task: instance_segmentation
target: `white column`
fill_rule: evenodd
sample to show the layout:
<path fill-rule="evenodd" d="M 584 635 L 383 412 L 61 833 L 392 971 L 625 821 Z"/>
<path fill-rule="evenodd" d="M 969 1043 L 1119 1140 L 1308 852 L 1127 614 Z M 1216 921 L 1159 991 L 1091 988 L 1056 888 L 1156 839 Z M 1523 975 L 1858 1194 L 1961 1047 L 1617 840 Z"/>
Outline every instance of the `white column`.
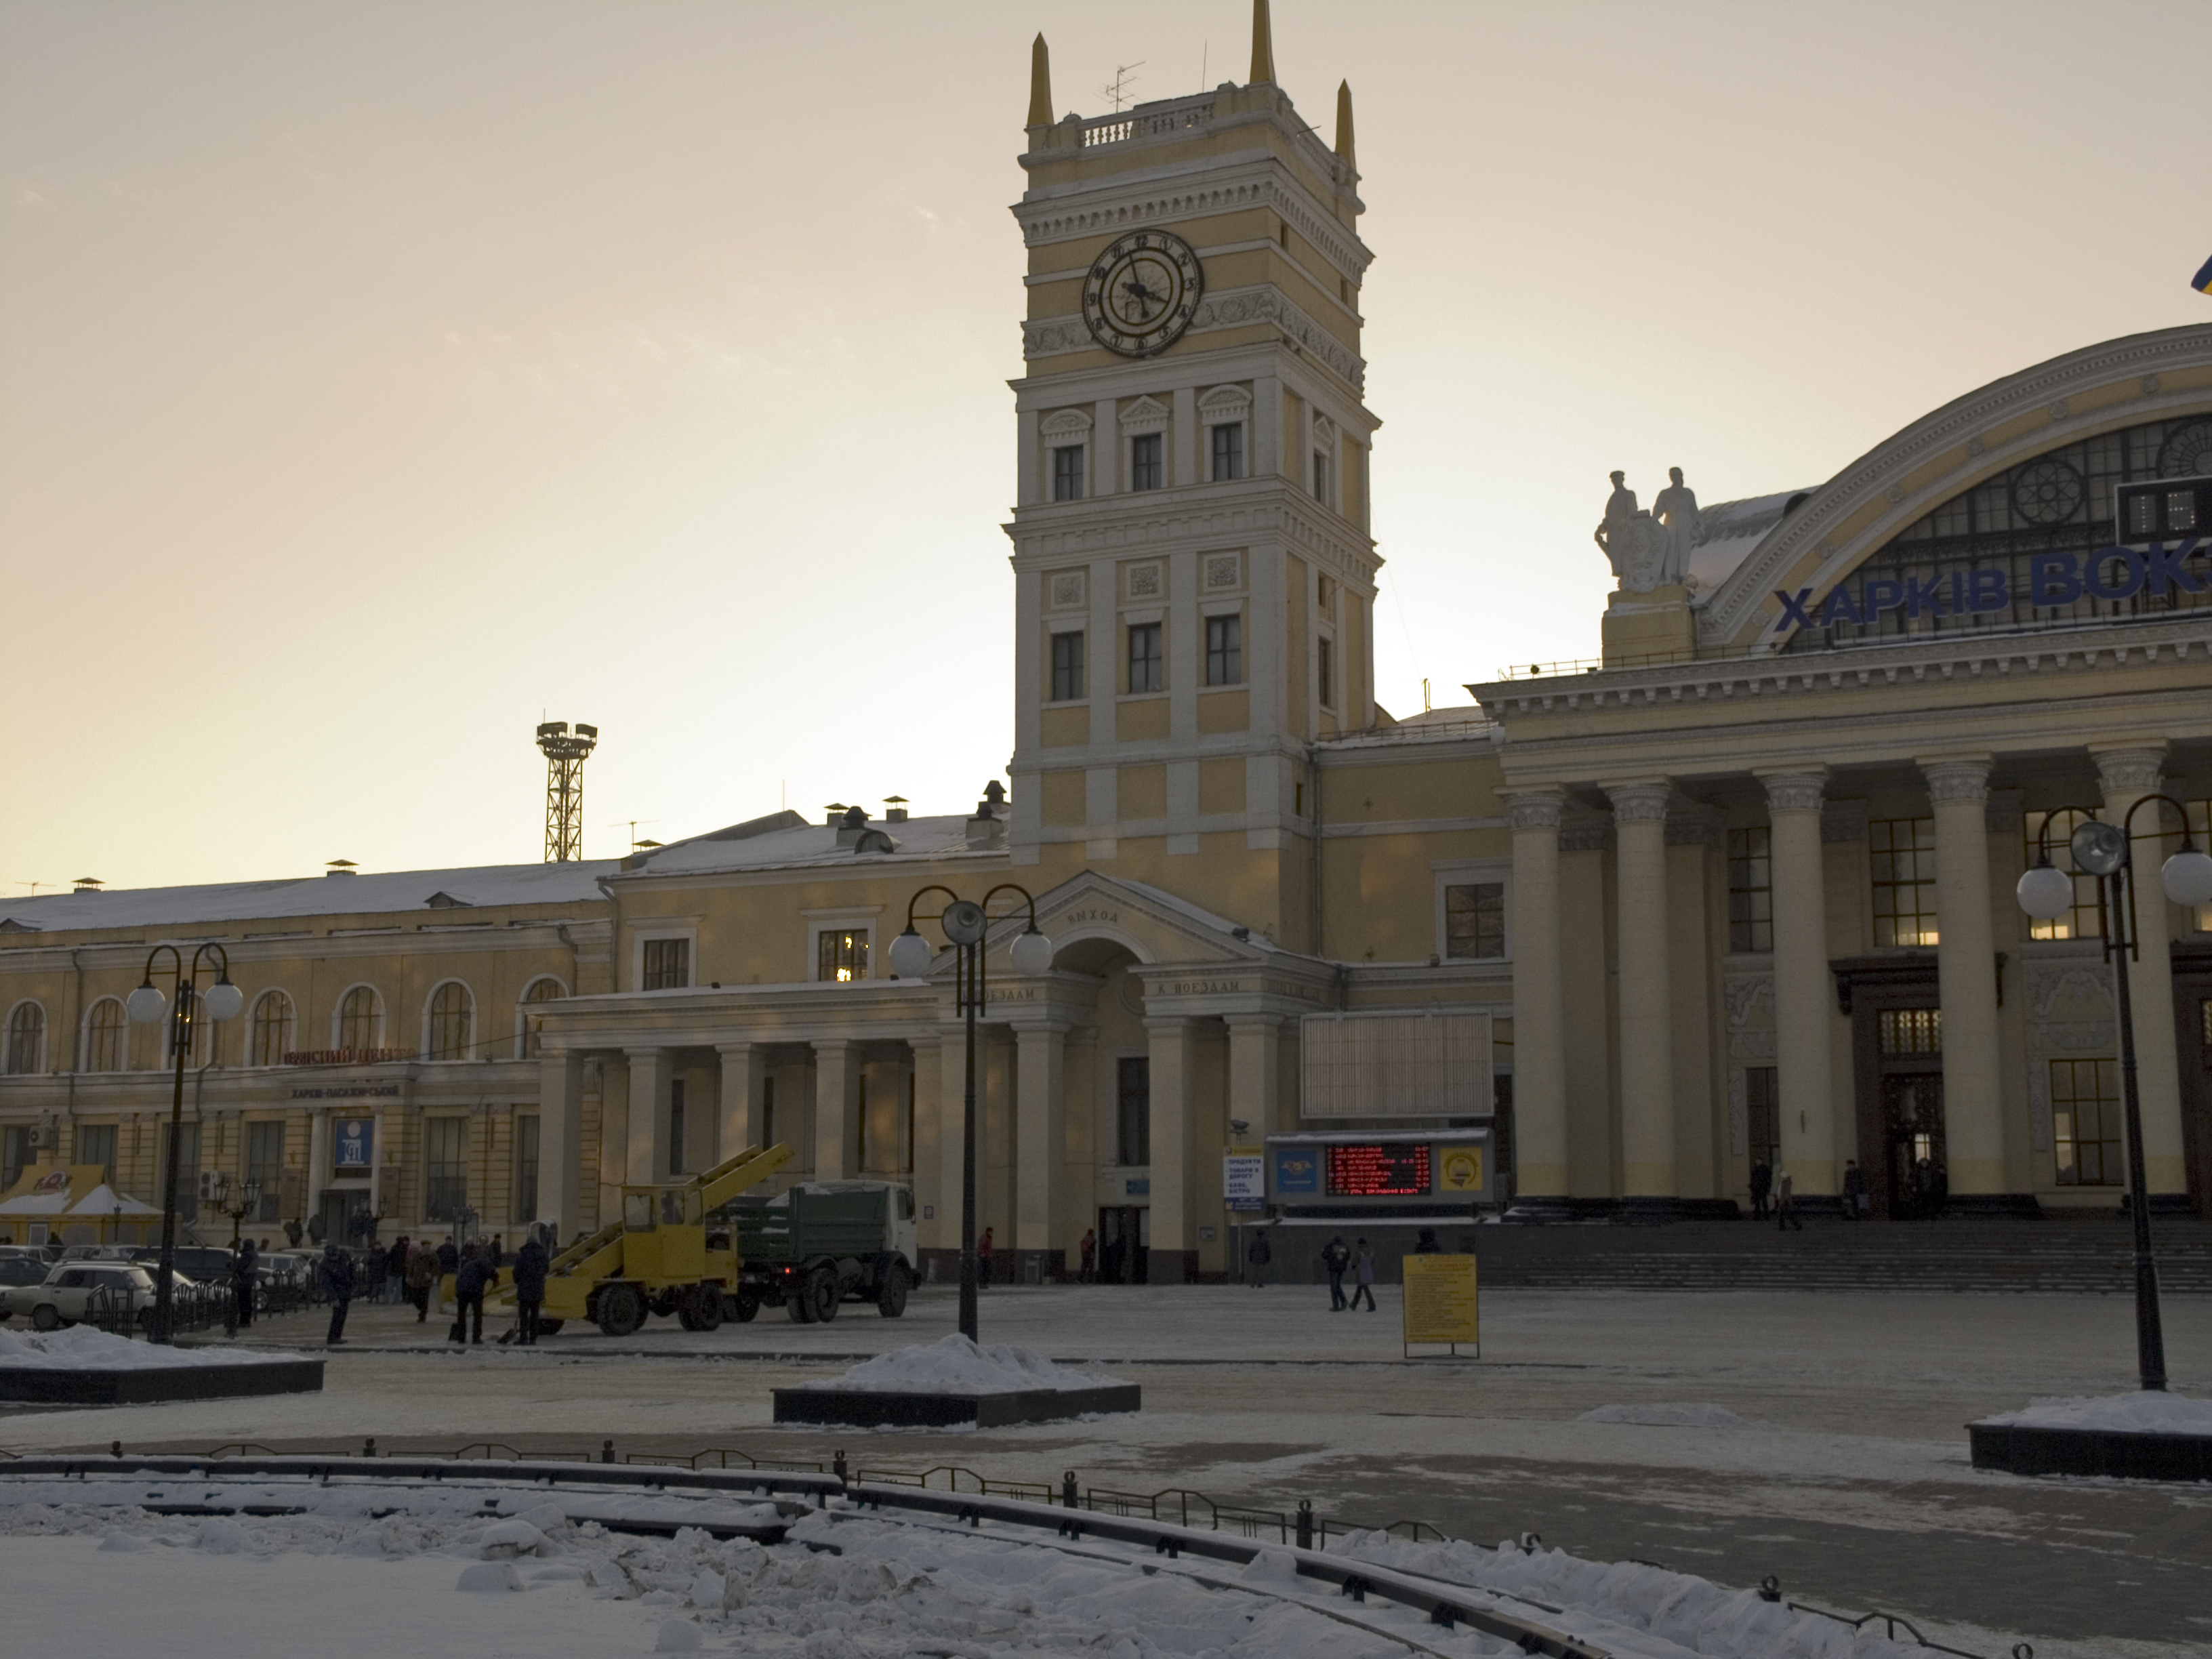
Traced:
<path fill-rule="evenodd" d="M 1828 957 L 1820 818 L 1826 768 L 1809 768 L 1762 775 L 1769 805 L 1781 1156 L 1797 1194 L 1832 1194 L 1838 1187 L 1833 1127 L 1833 1087 L 1827 1012 L 1832 988 Z"/>
<path fill-rule="evenodd" d="M 1033 409 L 1022 410 L 1018 416 L 1018 470 L 1017 505 L 1023 506 L 1035 505 L 1043 499 L 1041 428 L 1042 411 Z"/>
<path fill-rule="evenodd" d="M 918 1242 L 923 1248 L 937 1245 L 936 1221 L 944 1212 L 941 1139 L 945 1132 L 940 1045 L 934 1038 L 913 1040 L 910 1043 L 915 1094 L 914 1139 L 910 1151 L 918 1227 Z M 935 1213 L 923 1220 L 924 1206 Z"/>
<path fill-rule="evenodd" d="M 817 1041 L 812 1044 L 816 1064 L 814 1098 L 814 1179 L 825 1181 L 850 1178 L 856 1174 L 860 1064 L 859 1044 L 848 1041 Z"/>
<path fill-rule="evenodd" d="M 318 1108 L 311 1113 L 308 1165 L 305 1184 L 307 1197 L 304 1214 L 299 1218 L 304 1226 L 307 1218 L 320 1213 L 324 1191 L 331 1177 L 331 1110 Z M 156 1183 L 165 1180 L 167 1116 L 156 1116 L 156 1156 L 155 1165 Z"/>
<path fill-rule="evenodd" d="M 1508 805 L 1512 831 L 1511 948 L 1513 954 L 1514 1094 L 1513 1126 L 1516 1196 L 1563 1198 L 1568 1192 L 1565 1028 L 1559 919 L 1559 831 L 1565 798 L 1561 788 L 1547 787 L 1500 791 Z"/>
<path fill-rule="evenodd" d="M 1620 1066 L 1624 1195 L 1631 1198 L 1673 1197 L 1678 1195 L 1665 834 L 1669 786 L 1661 780 L 1605 786 L 1615 818 Z"/>
<path fill-rule="evenodd" d="M 1273 1015 L 1229 1016 L 1228 1115 L 1233 1120 L 1243 1120 L 1250 1126 L 1245 1139 L 1254 1145 L 1263 1144 L 1265 1136 L 1284 1127 L 1277 1122 L 1282 1073 L 1281 1060 L 1284 1021 Z"/>
<path fill-rule="evenodd" d="M 629 1064 L 629 1099 L 624 1182 L 634 1186 L 665 1181 L 667 1169 L 667 1123 L 665 1106 L 672 1056 L 667 1050 L 654 1048 L 626 1049 Z"/>
<path fill-rule="evenodd" d="M 2002 1194 L 2006 1188 L 1994 943 L 1986 817 L 1990 757 L 1984 755 L 1919 762 L 1936 818 L 1939 988 L 1946 1164 L 1949 1191 L 1958 1194 Z"/>
<path fill-rule="evenodd" d="M 761 1144 L 765 1133 L 766 1051 L 763 1045 L 748 1042 L 716 1045 L 720 1063 L 717 1138 L 714 1163 L 726 1160 L 754 1146 Z"/>
<path fill-rule="evenodd" d="M 1060 1236 L 1065 1215 L 1065 1024 L 1017 1027 L 1017 1156 L 1015 1249 L 1026 1252 L 1064 1251 L 1065 1243 Z"/>
<path fill-rule="evenodd" d="M 1103 398 L 1095 403 L 1092 452 L 1094 477 L 1089 493 L 1096 497 L 1115 494 L 1120 488 L 1121 433 L 1115 399 Z"/>
<path fill-rule="evenodd" d="M 1147 1019 L 1150 1100 L 1150 1283 L 1182 1284 L 1197 1259 L 1193 1199 L 1194 1141 L 1191 1094 L 1194 1064 L 1192 1022 L 1183 1017 Z"/>
<path fill-rule="evenodd" d="M 2138 1066 L 2138 1086 L 2148 1188 L 2152 1194 L 2187 1191 L 2175 1019 L 2171 980 L 2170 926 L 2160 872 L 2171 847 L 2158 836 L 2164 807 L 2154 805 L 2136 813 L 2131 848 L 2131 878 L 2138 956 L 2127 963 Z M 2164 744 L 2094 750 L 2108 823 L 2122 823 L 2136 801 L 2163 788 Z"/>
<path fill-rule="evenodd" d="M 1166 463 L 1170 473 L 1167 481 L 1170 486 L 1183 486 L 1204 481 L 1206 475 L 1201 470 L 1206 459 L 1201 447 L 1205 434 L 1197 415 L 1195 386 L 1176 388 L 1172 396 L 1172 427 L 1166 447 L 1170 452 Z"/>
<path fill-rule="evenodd" d="M 539 1097 L 538 1218 L 554 1221 L 558 1238 L 568 1239 L 580 1227 L 582 1215 L 581 1056 L 571 1051 L 541 1048 Z"/>

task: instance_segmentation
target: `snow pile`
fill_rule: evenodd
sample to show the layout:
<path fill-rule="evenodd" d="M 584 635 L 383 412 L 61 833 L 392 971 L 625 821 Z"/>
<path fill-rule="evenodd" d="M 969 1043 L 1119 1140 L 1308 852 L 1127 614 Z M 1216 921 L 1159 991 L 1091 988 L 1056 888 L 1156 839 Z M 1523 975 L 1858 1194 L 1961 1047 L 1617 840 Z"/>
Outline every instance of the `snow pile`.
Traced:
<path fill-rule="evenodd" d="M 263 1363 L 300 1356 L 207 1347 L 175 1347 L 137 1341 L 81 1324 L 39 1335 L 0 1329 L 0 1369 L 133 1370 Z"/>
<path fill-rule="evenodd" d="M 1570 1610 L 1595 1617 L 1650 1638 L 1633 1647 L 1601 1639 L 1615 1654 L 1687 1654 L 1724 1659 L 1896 1659 L 1926 1650 L 1856 1632 L 1846 1625 L 1762 1600 L 1755 1590 L 1731 1590 L 1699 1577 L 1632 1562 L 1594 1563 L 1556 1550 L 1524 1553 L 1509 1540 L 1492 1551 L 1462 1541 L 1418 1544 L 1380 1533 L 1355 1533 L 1331 1551 L 1392 1569 L 1493 1592 L 1523 1602 L 1522 1613 L 1542 1622 L 1546 1614 Z"/>
<path fill-rule="evenodd" d="M 2191 1399 L 2164 1392 L 2142 1391 L 2108 1396 L 2087 1398 L 2051 1397 L 2036 1399 L 2025 1409 L 1980 1419 L 1991 1425 L 2099 1431 L 2114 1432 L 2212 1435 L 2212 1401 Z"/>
<path fill-rule="evenodd" d="M 1730 1429 L 1752 1427 L 1749 1422 L 1723 1407 L 1708 1403 L 1655 1403 L 1635 1405 L 1607 1405 L 1584 1413 L 1577 1420 L 1586 1423 L 1607 1423 L 1661 1426 Z"/>
<path fill-rule="evenodd" d="M 854 1365 L 837 1379 L 809 1386 L 828 1389 L 865 1392 L 922 1392 L 974 1395 L 1036 1390 L 1076 1390 L 1115 1386 L 1120 1380 L 1106 1374 L 1061 1366 L 1028 1349 L 1004 1345 L 981 1346 L 962 1334 L 953 1333 L 935 1344 L 900 1348 Z"/>

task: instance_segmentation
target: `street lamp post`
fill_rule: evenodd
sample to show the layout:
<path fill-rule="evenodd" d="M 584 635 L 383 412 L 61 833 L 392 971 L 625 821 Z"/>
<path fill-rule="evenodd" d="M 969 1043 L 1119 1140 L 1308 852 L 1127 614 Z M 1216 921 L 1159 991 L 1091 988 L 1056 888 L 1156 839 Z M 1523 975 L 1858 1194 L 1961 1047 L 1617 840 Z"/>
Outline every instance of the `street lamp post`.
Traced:
<path fill-rule="evenodd" d="M 943 885 L 927 885 L 910 899 L 906 928 L 891 944 L 889 957 L 891 971 L 901 979 L 921 979 L 927 973 L 935 953 L 915 927 L 916 920 L 935 920 L 957 952 L 957 1005 L 965 1017 L 965 1083 L 963 1102 L 959 1329 L 970 1341 L 978 1340 L 976 1190 L 977 1143 L 975 1025 L 985 999 L 985 957 L 990 918 L 986 907 L 1000 893 L 1016 894 L 1028 908 L 1027 926 L 1009 951 L 1010 965 L 1018 973 L 1033 975 L 1050 969 L 1054 951 L 1049 940 L 1036 928 L 1035 898 L 1017 884 L 1003 883 L 992 888 L 980 902 L 962 899 Z M 915 907 L 931 893 L 941 894 L 947 902 L 935 915 L 919 914 Z"/>
<path fill-rule="evenodd" d="M 2068 843 L 2075 868 L 2097 878 L 2103 955 L 2113 963 L 2120 1044 L 2130 1211 L 2133 1227 L 2139 1382 L 2144 1391 L 2163 1391 L 2166 1386 L 2160 1309 L 2151 1235 L 2129 963 L 2141 957 L 2132 878 L 2132 823 L 2136 811 L 2152 801 L 2171 805 L 2183 815 L 2182 847 L 2160 869 L 2160 885 L 2166 897 L 2186 907 L 2212 902 L 2212 858 L 2195 847 L 2186 830 L 2186 808 L 2169 796 L 2153 793 L 2133 803 L 2119 824 L 2090 818 L 2075 828 Z M 2048 843 L 2056 811 L 2045 817 L 2036 866 L 2024 873 L 2015 889 L 2019 905 L 2033 918 L 2049 921 L 2066 913 L 2075 900 L 2072 877 L 2051 865 Z"/>
<path fill-rule="evenodd" d="M 214 1178 L 212 1200 L 217 1212 L 234 1219 L 233 1251 L 240 1247 L 243 1217 L 258 1206 L 262 1184 L 257 1181 L 248 1180 L 234 1186 L 227 1174 L 219 1174 Z"/>
<path fill-rule="evenodd" d="M 168 1029 L 173 1059 L 173 1110 L 168 1132 L 162 1231 L 152 1341 L 167 1345 L 171 1337 L 184 1073 L 196 1021 L 202 1017 L 220 1023 L 237 1017 L 243 1006 L 242 993 L 228 979 L 227 955 L 222 945 L 211 942 L 198 946 L 187 967 L 177 945 L 158 944 L 149 954 L 141 986 L 132 992 L 125 1005 L 132 1022 L 150 1024 L 161 1020 L 169 1003 L 152 981 L 157 959 L 166 951 L 171 959 L 167 970 L 175 982 L 175 1002 Z M 204 959 L 211 959 L 216 981 L 203 994 L 197 981 Z"/>

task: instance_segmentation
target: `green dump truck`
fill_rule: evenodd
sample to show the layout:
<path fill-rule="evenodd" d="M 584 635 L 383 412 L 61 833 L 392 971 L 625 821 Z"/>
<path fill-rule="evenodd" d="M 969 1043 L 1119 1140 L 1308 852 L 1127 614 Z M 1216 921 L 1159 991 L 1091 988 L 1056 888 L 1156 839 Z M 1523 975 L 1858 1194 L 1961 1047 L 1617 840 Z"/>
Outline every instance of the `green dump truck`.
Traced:
<path fill-rule="evenodd" d="M 915 1200 L 910 1188 L 892 1183 L 865 1181 L 835 1181 L 799 1184 L 765 1201 L 738 1199 L 720 1212 L 735 1228 L 739 1272 L 732 1309 L 740 1321 L 752 1320 L 762 1305 L 781 1306 L 796 1323 L 832 1321 L 845 1300 L 872 1302 L 885 1318 L 902 1316 L 914 1280 L 917 1253 Z"/>

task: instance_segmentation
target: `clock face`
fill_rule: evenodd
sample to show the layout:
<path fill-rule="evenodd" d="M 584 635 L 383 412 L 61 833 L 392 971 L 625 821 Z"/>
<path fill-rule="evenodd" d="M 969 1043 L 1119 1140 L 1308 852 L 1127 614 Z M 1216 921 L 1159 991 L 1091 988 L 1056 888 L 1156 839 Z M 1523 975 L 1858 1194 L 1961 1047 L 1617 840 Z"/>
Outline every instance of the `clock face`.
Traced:
<path fill-rule="evenodd" d="M 1133 233 L 1119 240 L 1102 252 L 1085 275 L 1083 306 L 1085 319 L 1096 340 L 1111 350 L 1127 356 L 1147 356 L 1167 348 L 1189 326 L 1204 289 L 1200 260 L 1188 244 L 1171 234 L 1152 231 Z"/>

